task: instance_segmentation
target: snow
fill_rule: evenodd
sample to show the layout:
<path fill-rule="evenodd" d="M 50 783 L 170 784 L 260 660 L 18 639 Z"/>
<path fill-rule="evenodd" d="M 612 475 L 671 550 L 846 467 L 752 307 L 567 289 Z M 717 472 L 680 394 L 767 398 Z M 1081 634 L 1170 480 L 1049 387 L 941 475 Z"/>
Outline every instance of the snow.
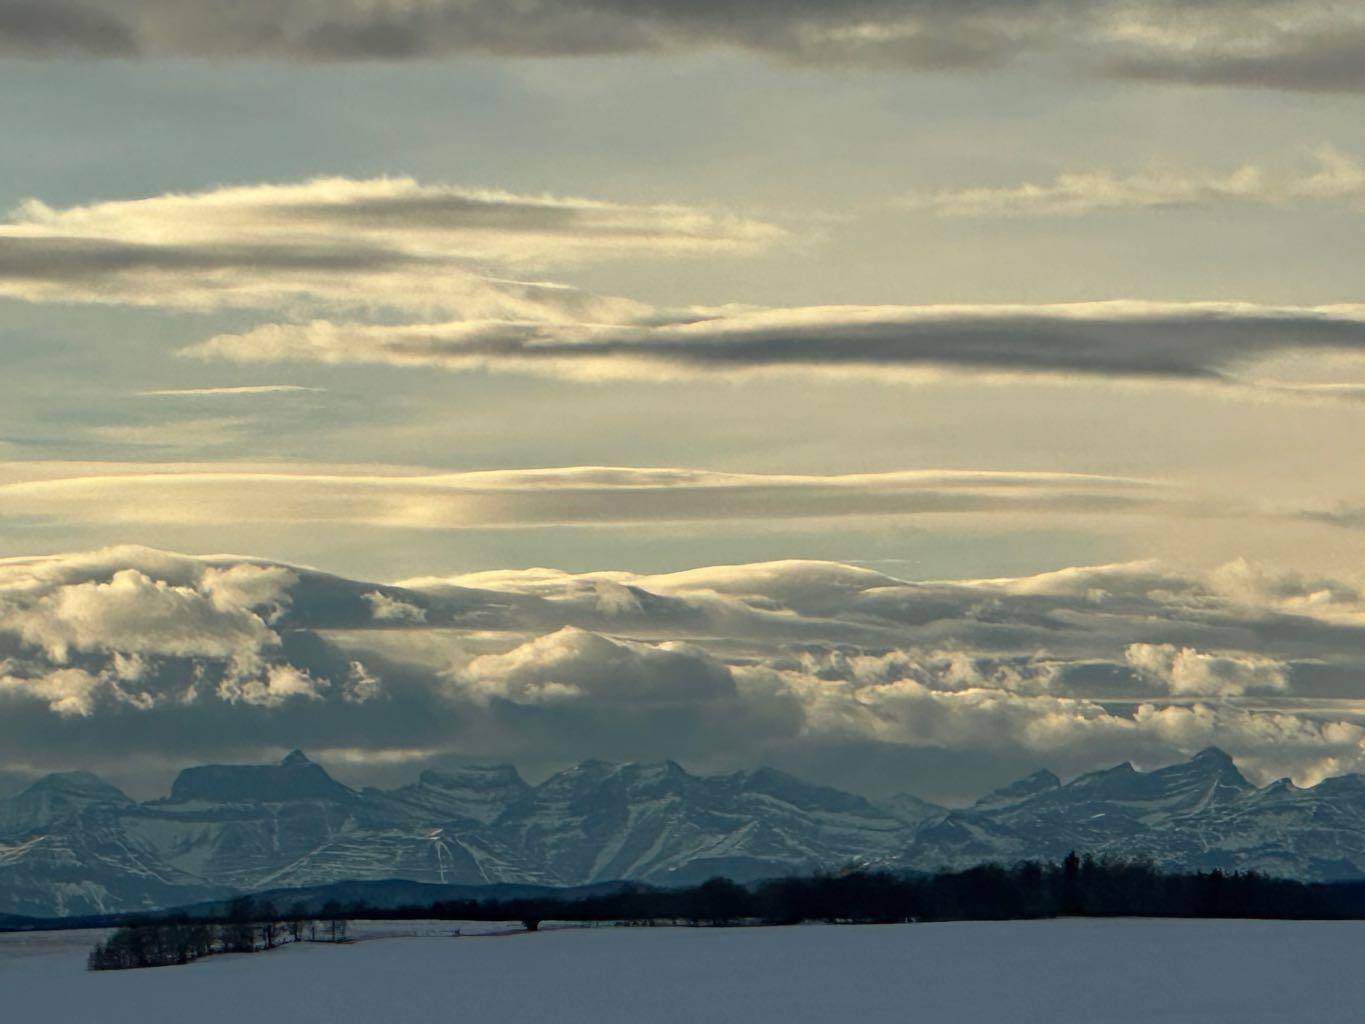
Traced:
<path fill-rule="evenodd" d="M 0 935 L 0 983 L 6 1020 L 156 1024 L 251 1020 L 385 1021 L 470 1020 L 585 1022 L 837 1022 L 845 1020 L 1035 1024 L 1215 1024 L 1358 1019 L 1365 993 L 1365 973 L 1357 969 L 1365 922 L 1076 921 L 725 929 L 649 928 L 559 928 L 528 935 L 505 925 L 479 926 L 488 935 L 443 936 L 462 922 L 367 922 L 356 926 L 364 940 L 342 946 L 302 944 L 256 955 L 216 957 L 183 967 L 92 974 L 83 971 L 84 954 L 100 932 Z"/>

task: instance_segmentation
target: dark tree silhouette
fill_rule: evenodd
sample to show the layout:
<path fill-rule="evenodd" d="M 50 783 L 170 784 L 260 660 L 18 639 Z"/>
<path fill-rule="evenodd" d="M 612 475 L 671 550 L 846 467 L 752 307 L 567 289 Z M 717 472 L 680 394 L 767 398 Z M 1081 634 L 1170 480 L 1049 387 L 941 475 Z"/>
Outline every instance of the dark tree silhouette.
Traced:
<path fill-rule="evenodd" d="M 1061 862 L 1025 862 L 1010 866 L 987 864 L 963 871 L 923 875 L 858 870 L 779 879 L 746 886 L 718 877 L 692 888 L 662 889 L 634 884 L 588 896 L 447 901 L 396 908 L 344 907 L 333 899 L 312 919 L 301 903 L 290 907 L 288 935 L 297 940 L 307 933 L 334 942 L 348 941 L 348 918 L 440 918 L 456 920 L 520 921 L 532 932 L 545 920 L 646 924 L 687 922 L 696 925 L 791 924 L 814 921 L 869 924 L 914 921 L 1027 919 L 1063 916 L 1233 917 L 1350 920 L 1365 919 L 1365 883 L 1310 884 L 1271 878 L 1252 872 L 1161 873 L 1149 860 L 1097 858 L 1072 852 Z M 171 914 L 132 918 L 89 953 L 89 967 L 94 970 L 179 964 L 216 952 L 248 952 L 276 946 L 287 933 L 271 907 L 244 897 L 232 901 L 221 915 L 197 920 Z"/>

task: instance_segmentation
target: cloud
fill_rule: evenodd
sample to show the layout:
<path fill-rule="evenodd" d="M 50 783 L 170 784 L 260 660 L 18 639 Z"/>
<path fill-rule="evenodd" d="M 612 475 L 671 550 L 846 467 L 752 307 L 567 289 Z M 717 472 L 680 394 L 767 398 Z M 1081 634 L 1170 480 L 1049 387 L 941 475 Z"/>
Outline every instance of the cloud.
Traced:
<path fill-rule="evenodd" d="M 24 643 L 42 648 L 52 662 L 65 663 L 73 652 L 129 653 L 184 657 L 208 657 L 254 663 L 262 649 L 278 641 L 262 618 L 237 601 L 214 594 L 212 582 L 205 580 L 197 587 L 175 586 L 131 568 L 117 571 L 106 581 L 93 580 L 61 586 L 35 599 L 26 595 L 5 602 L 3 628 L 18 635 Z"/>
<path fill-rule="evenodd" d="M 300 579 L 289 567 L 242 562 L 220 564 L 123 547 L 66 559 L 8 560 L 0 564 L 0 647 L 8 656 L 0 667 L 0 690 L 45 701 L 57 715 L 91 717 L 100 701 L 146 711 L 168 703 L 191 704 L 203 696 L 202 684 L 215 677 L 217 694 L 222 700 L 276 707 L 294 698 L 318 699 L 329 683 L 290 663 L 274 623 L 290 608 L 290 590 Z M 371 692 L 374 686 L 363 682 L 357 692 Z"/>
<path fill-rule="evenodd" d="M 1150 562 L 1073 568 L 1022 578 L 917 582 L 838 563 L 802 561 L 707 567 L 658 575 L 511 570 L 385 585 L 233 556 L 192 557 L 127 547 L 77 555 L 0 560 L 0 741 L 24 763 L 97 767 L 157 756 L 168 743 L 203 760 L 294 743 L 349 751 L 353 764 L 457 755 L 549 765 L 591 757 L 675 757 L 703 767 L 749 765 L 772 758 L 838 783 L 826 753 L 841 750 L 852 765 L 895 755 L 942 774 L 898 781 L 900 788 L 972 795 L 951 766 L 965 757 L 981 763 L 1083 770 L 1125 759 L 1156 765 L 1217 743 L 1262 780 L 1288 773 L 1301 782 L 1365 766 L 1365 704 L 1358 685 L 1365 663 L 1365 598 L 1353 582 L 1282 575 L 1245 561 L 1203 574 Z"/>
<path fill-rule="evenodd" d="M 775 683 L 797 698 L 805 714 L 803 733 L 810 742 L 819 739 L 972 752 L 977 758 L 1024 755 L 1034 763 L 1106 766 L 1125 758 L 1153 766 L 1216 744 L 1234 754 L 1245 771 L 1263 783 L 1288 774 L 1309 785 L 1327 776 L 1365 767 L 1365 728 L 1356 722 L 1323 721 L 1275 711 L 1249 711 L 1209 700 L 1187 705 L 1140 704 L 1129 714 L 1118 714 L 1097 700 L 1049 695 L 1026 696 L 990 688 L 940 692 L 912 680 L 866 686 L 832 686 L 825 681 L 788 673 Z"/>
<path fill-rule="evenodd" d="M 108 682 L 81 669 L 58 669 L 36 676 L 18 676 L 0 672 L 0 693 L 12 693 L 43 701 L 53 713 L 62 717 L 90 717 L 94 712 L 96 694 Z"/>
<path fill-rule="evenodd" d="M 0 9 L 0 36 L 9 52 L 30 55 L 76 52 L 156 56 L 266 57 L 327 61 L 365 59 L 402 60 L 469 54 L 519 57 L 576 56 L 724 48 L 749 50 L 790 62 L 948 68 L 997 63 L 1030 43 L 1048 20 L 1048 5 L 1034 0 L 947 5 L 928 0 L 851 0 L 790 5 L 765 0 L 740 7 L 666 0 L 642 4 L 615 0 L 535 0 L 512 7 L 494 0 L 433 0 L 424 4 L 336 0 L 321 5 L 300 0 L 246 0 L 229 13 L 203 0 L 183 0 L 173 8 L 164 0 L 60 0 L 47 11 L 28 0 L 6 0 Z"/>
<path fill-rule="evenodd" d="M 203 417 L 151 423 L 100 426 L 89 428 L 88 434 L 104 443 L 132 447 L 209 448 L 240 445 L 248 428 L 254 421 L 248 417 Z"/>
<path fill-rule="evenodd" d="M 1021 578 L 913 583 L 865 568 L 815 561 L 783 561 L 751 565 L 719 566 L 653 576 L 618 572 L 571 574 L 539 569 L 408 580 L 401 587 L 434 597 L 474 590 L 533 596 L 567 620 L 600 629 L 762 639 L 762 643 L 804 641 L 800 650 L 768 663 L 770 667 L 862 683 L 912 678 L 940 691 L 982 686 L 1043 692 L 1078 688 L 1090 694 L 1151 696 L 1131 670 L 1126 651 L 1133 644 L 1164 645 L 1243 656 L 1260 655 L 1282 662 L 1343 656 L 1350 662 L 1365 623 L 1365 599 L 1351 583 L 1276 573 L 1243 561 L 1201 574 L 1149 562 L 1071 568 Z M 601 612 L 596 589 L 605 580 L 636 595 L 636 611 L 626 618 Z M 1340 675 L 1335 693 L 1346 695 L 1355 684 Z M 1104 669 L 1101 690 L 1093 689 L 1095 668 Z"/>
<path fill-rule="evenodd" d="M 1060 666 L 1043 658 L 1031 657 L 982 657 L 964 650 L 928 651 L 897 649 L 875 654 L 836 648 L 804 652 L 794 666 L 802 672 L 822 679 L 843 680 L 866 686 L 881 686 L 908 681 L 930 690 L 949 692 L 982 689 L 1039 694 L 1051 691 L 1057 681 Z"/>
<path fill-rule="evenodd" d="M 337 61 L 427 59 L 458 56 L 535 57 L 738 50 L 797 65 L 947 70 L 1001 66 L 1022 55 L 1041 54 L 1070 67 L 1129 77 L 1312 90 L 1358 90 L 1365 86 L 1360 59 L 1365 28 L 1357 12 L 1326 0 L 1099 0 L 978 0 L 969 4 L 924 0 L 812 0 L 796 4 L 764 0 L 741 5 L 665 0 L 530 0 L 513 6 L 493 0 L 429 0 L 419 4 L 382 0 L 244 0 L 229 8 L 199 0 L 4 0 L 0 4 L 0 53 L 36 57 L 74 55 Z"/>
<path fill-rule="evenodd" d="M 323 388 L 284 384 L 232 386 L 216 386 L 185 388 L 151 389 L 138 392 L 142 397 L 171 397 L 178 398 L 255 396 L 260 395 L 298 393 L 319 393 L 328 390 Z"/>
<path fill-rule="evenodd" d="M 538 637 L 507 652 L 476 657 L 452 676 L 452 682 L 478 702 L 499 699 L 526 704 L 581 700 L 642 704 L 705 702 L 735 696 L 736 690 L 730 671 L 699 649 L 680 643 L 647 644 L 613 639 L 570 626 L 556 632 Z"/>
<path fill-rule="evenodd" d="M 1030 217 L 1075 216 L 1125 209 L 1179 209 L 1236 206 L 1288 207 L 1312 204 L 1357 205 L 1365 195 L 1365 164 L 1328 146 L 1316 152 L 1317 169 L 1313 173 L 1277 174 L 1250 163 L 1225 174 L 1205 171 L 1191 173 L 1167 168 L 1123 176 L 1109 170 L 1063 172 L 1050 182 L 947 190 L 909 197 L 903 205 L 949 217 Z"/>
<path fill-rule="evenodd" d="M 1201 4 L 1189 12 L 1167 6 L 1163 13 L 1173 16 L 1163 27 L 1153 15 L 1112 26 L 1117 48 L 1096 60 L 1099 73 L 1120 79 L 1182 82 L 1186 84 L 1280 89 L 1289 91 L 1357 93 L 1365 90 L 1365 26 L 1359 13 L 1321 0 L 1261 0 L 1244 5 L 1227 2 L 1214 5 L 1225 17 L 1199 20 Z"/>
<path fill-rule="evenodd" d="M 378 622 L 403 622 L 420 623 L 426 621 L 426 611 L 421 607 L 378 591 L 373 591 L 362 595 L 364 599 L 371 606 L 373 618 Z"/>
<path fill-rule="evenodd" d="M 279 707 L 292 699 L 298 698 L 315 701 L 323 700 L 323 691 L 327 684 L 312 677 L 307 670 L 288 664 L 268 666 L 261 675 L 248 677 L 229 676 L 221 681 L 217 689 L 219 697 L 229 703 L 242 703 L 269 708 Z"/>
<path fill-rule="evenodd" d="M 737 312 L 694 313 L 679 322 L 618 324 L 479 321 L 393 326 L 315 322 L 262 326 L 242 333 L 221 335 L 185 350 L 185 355 L 244 363 L 309 362 L 430 366 L 457 372 L 474 370 L 540 374 L 586 380 L 663 379 L 697 375 L 766 372 L 921 376 L 944 371 L 994 376 L 1075 377 L 1234 383 L 1258 361 L 1287 352 L 1329 352 L 1365 349 L 1365 305 L 1270 306 L 1245 303 L 1113 301 L 1043 305 L 817 307 Z"/>
<path fill-rule="evenodd" d="M 1208 746 L 1218 746 L 1234 756 L 1247 775 L 1263 784 L 1278 778 L 1291 777 L 1300 785 L 1314 785 L 1325 778 L 1365 770 L 1365 728 L 1356 721 L 1324 721 L 1305 716 L 1272 712 L 1251 712 L 1199 703 L 1189 706 L 1141 706 L 1135 711 L 1135 727 L 1154 745 L 1191 753 Z"/>
<path fill-rule="evenodd" d="M 297 184 L 234 186 L 56 209 L 34 198 L 21 203 L 0 226 L 0 293 L 35 302 L 86 302 L 198 309 L 225 307 L 268 308 L 297 305 L 450 310 L 466 317 L 630 317 L 645 308 L 625 300 L 603 299 L 557 285 L 506 278 L 601 259 L 746 251 L 777 241 L 783 233 L 774 226 L 727 214 L 678 205 L 638 205 L 430 185 L 401 177 L 373 179 L 321 178 Z"/>
<path fill-rule="evenodd" d="M 1238 696 L 1253 692 L 1283 692 L 1289 688 L 1287 666 L 1274 659 L 1261 656 L 1202 653 L 1191 648 L 1179 648 L 1171 644 L 1132 644 L 1124 651 L 1127 663 L 1143 677 L 1153 680 L 1174 695 L 1219 696 Z"/>
<path fill-rule="evenodd" d="M 1307 510 L 1303 513 L 1305 518 L 1346 529 L 1357 530 L 1365 530 L 1365 507 L 1342 503 L 1330 509 L 1321 509 Z"/>
<path fill-rule="evenodd" d="M 369 669 L 360 661 L 351 661 L 342 692 L 342 700 L 354 704 L 363 704 L 379 698 L 383 693 L 383 682 L 371 673 Z"/>
<path fill-rule="evenodd" d="M 1296 400 L 1350 400 L 1359 388 L 1283 382 L 1256 375 L 1257 363 L 1283 354 L 1352 352 L 1365 346 L 1365 306 L 1273 306 L 1245 303 L 1116 301 L 1066 304 L 945 306 L 817 306 L 783 309 L 722 306 L 667 309 L 534 279 L 543 270 L 625 257 L 751 252 L 784 237 L 774 225 L 678 205 L 639 205 L 425 185 L 408 178 L 360 180 L 331 178 L 290 185 L 253 185 L 55 209 L 37 200 L 26 201 L 0 227 L 0 293 L 38 302 L 100 302 L 190 309 L 263 308 L 286 320 L 219 335 L 180 350 L 184 357 L 247 364 L 306 363 L 434 367 L 454 372 L 525 373 L 588 381 L 680 379 L 705 374 L 734 378 L 770 373 L 920 380 L 949 372 L 988 378 L 1106 379 L 1237 385 L 1245 393 Z M 1118 183 L 1118 198 L 1095 198 L 1114 182 L 1074 181 L 1033 203 L 1042 211 L 1194 194 L 1254 194 L 1254 174 L 1225 187 Z M 1365 188 L 1365 168 L 1337 154 L 1326 153 L 1321 170 L 1285 188 L 1304 199 L 1356 195 Z M 262 385 L 155 392 L 206 395 L 266 394 L 297 385 Z M 156 437 L 137 427 L 104 427 L 103 439 L 138 445 Z M 205 419 L 203 432 L 218 438 L 227 419 Z M 964 203 L 1028 204 L 1018 197 Z M 348 317 L 303 319 L 321 310 Z"/>
<path fill-rule="evenodd" d="M 114 4 L 83 3 L 66 0 L 0 0 L 0 55 L 41 56 L 66 56 L 77 54 L 96 56 L 127 56 L 136 52 L 138 45 L 135 27 L 124 19 Z"/>
<path fill-rule="evenodd" d="M 1190 499 L 1161 484 L 1134 479 L 1081 474 L 936 470 L 822 476 L 741 474 L 679 468 L 572 467 L 549 469 L 417 474 L 411 471 L 327 473 L 276 466 L 105 464 L 89 467 L 44 463 L 0 464 L 0 495 L 6 515 L 50 516 L 110 523 L 340 522 L 402 528 L 437 529 L 721 521 L 760 518 L 788 519 L 1000 512 L 1157 513 L 1183 507 Z"/>

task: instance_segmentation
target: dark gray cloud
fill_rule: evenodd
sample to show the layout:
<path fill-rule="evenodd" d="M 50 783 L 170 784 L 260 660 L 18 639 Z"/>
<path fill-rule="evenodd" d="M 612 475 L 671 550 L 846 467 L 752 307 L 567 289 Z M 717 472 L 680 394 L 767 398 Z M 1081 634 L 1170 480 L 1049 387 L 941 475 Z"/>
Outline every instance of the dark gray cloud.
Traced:
<path fill-rule="evenodd" d="M 89 285 L 112 281 L 123 275 L 154 272 L 190 275 L 205 272 L 260 271 L 315 271 L 331 273 L 378 272 L 426 263 L 418 257 L 374 246 L 319 244 L 311 245 L 151 244 L 92 238 L 64 237 L 0 237 L 0 279 Z"/>
<path fill-rule="evenodd" d="M 353 0 L 252 0 L 226 5 L 194 0 L 87 0 L 44 14 L 37 3 L 9 0 L 0 9 L 0 26 L 13 25 L 10 50 L 41 55 L 65 51 L 105 54 L 300 57 L 316 60 L 399 60 L 473 54 L 523 57 L 661 52 L 713 47 L 750 49 L 789 60 L 823 63 L 865 62 L 929 68 L 979 65 L 1003 60 L 1039 30 L 1036 22 L 1057 4 L 1046 0 L 976 0 L 954 3 L 943 0 L 801 0 L 792 3 L 628 2 L 621 0 L 527 0 L 513 5 L 495 0 L 443 0 L 418 4 Z"/>
<path fill-rule="evenodd" d="M 1350 351 L 1365 348 L 1365 307 L 1266 307 L 1247 304 L 1109 302 L 1045 306 L 902 307 L 822 307 L 718 315 L 690 314 L 681 322 L 614 326 L 501 322 L 392 326 L 313 324 L 272 326 L 215 338 L 187 351 L 193 355 L 244 362 L 311 361 L 435 365 L 454 370 L 489 369 L 587 377 L 656 377 L 670 373 L 769 370 L 846 371 L 852 369 L 887 372 L 933 368 L 1016 375 L 1070 375 L 1228 382 L 1265 357 L 1292 351 Z"/>
<path fill-rule="evenodd" d="M 465 54 L 511 57 L 579 56 L 717 49 L 748 51 L 791 64 L 932 69 L 996 67 L 1024 54 L 1044 53 L 1071 65 L 1128 77 L 1317 90 L 1359 90 L 1365 82 L 1359 70 L 1365 31 L 1354 13 L 1326 0 L 1204 0 L 1176 4 L 1169 0 L 795 0 L 738 4 L 689 0 L 543 0 L 432 0 L 421 4 L 386 0 L 245 0 L 232 5 L 196 0 L 0 0 L 0 52 L 28 56 L 67 54 L 299 59 L 321 61 L 432 59 Z"/>
<path fill-rule="evenodd" d="M 1354 530 L 1365 530 L 1365 508 L 1351 505 L 1341 505 L 1330 509 L 1309 510 L 1302 513 L 1305 519 Z"/>
<path fill-rule="evenodd" d="M 693 239 L 699 242 L 734 242 L 742 229 L 762 233 L 765 226 L 717 217 L 680 207 L 635 207 L 599 202 L 528 198 L 499 193 L 462 192 L 451 189 L 433 188 L 386 195 L 280 204 L 268 213 L 278 224 L 313 227 L 328 231 L 415 231 L 425 235 L 444 232 L 493 232 L 570 237 L 577 241 L 593 239 L 605 242 L 670 245 Z"/>
<path fill-rule="evenodd" d="M 1251 50 L 1223 50 L 1183 52 L 1137 52 L 1111 58 L 1101 64 L 1102 74 L 1119 79 L 1184 82 L 1189 84 L 1269 88 L 1292 91 L 1353 93 L 1365 91 L 1365 27 L 1358 24 L 1341 24 L 1318 31 L 1289 32 L 1274 38 L 1272 44 Z"/>
<path fill-rule="evenodd" d="M 98 4 L 71 3 L 64 0 L 0 0 L 0 55 L 36 56 L 66 56 L 80 54 L 95 56 L 130 56 L 137 52 L 138 42 L 135 28 L 115 11 Z"/>

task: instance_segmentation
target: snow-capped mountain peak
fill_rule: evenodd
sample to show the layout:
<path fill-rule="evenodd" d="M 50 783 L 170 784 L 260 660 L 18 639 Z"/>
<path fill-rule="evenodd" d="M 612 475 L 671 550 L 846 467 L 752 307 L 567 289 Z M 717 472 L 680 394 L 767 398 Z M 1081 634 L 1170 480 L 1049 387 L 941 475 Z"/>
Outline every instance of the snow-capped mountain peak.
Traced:
<path fill-rule="evenodd" d="M 673 761 L 638 763 L 582 762 L 531 786 L 509 765 L 458 765 L 423 771 L 415 783 L 393 789 L 350 790 L 298 750 L 272 765 L 212 765 L 184 770 L 165 799 L 138 803 L 96 777 L 81 772 L 50 775 L 0 805 L 0 911 L 47 914 L 164 906 L 234 891 L 387 878 L 454 883 L 518 882 L 568 885 L 630 878 L 655 883 L 691 883 L 721 874 L 740 880 L 861 865 L 923 869 L 1065 856 L 1071 849 L 1101 855 L 1144 856 L 1170 868 L 1245 868 L 1314 880 L 1365 876 L 1365 777 L 1345 776 L 1302 789 L 1283 779 L 1257 790 L 1225 752 L 1210 747 L 1184 762 L 1144 771 L 1126 763 L 1064 782 L 1045 769 L 991 792 L 970 807 L 948 810 L 903 793 L 880 804 L 767 767 L 718 775 L 696 775 Z"/>

